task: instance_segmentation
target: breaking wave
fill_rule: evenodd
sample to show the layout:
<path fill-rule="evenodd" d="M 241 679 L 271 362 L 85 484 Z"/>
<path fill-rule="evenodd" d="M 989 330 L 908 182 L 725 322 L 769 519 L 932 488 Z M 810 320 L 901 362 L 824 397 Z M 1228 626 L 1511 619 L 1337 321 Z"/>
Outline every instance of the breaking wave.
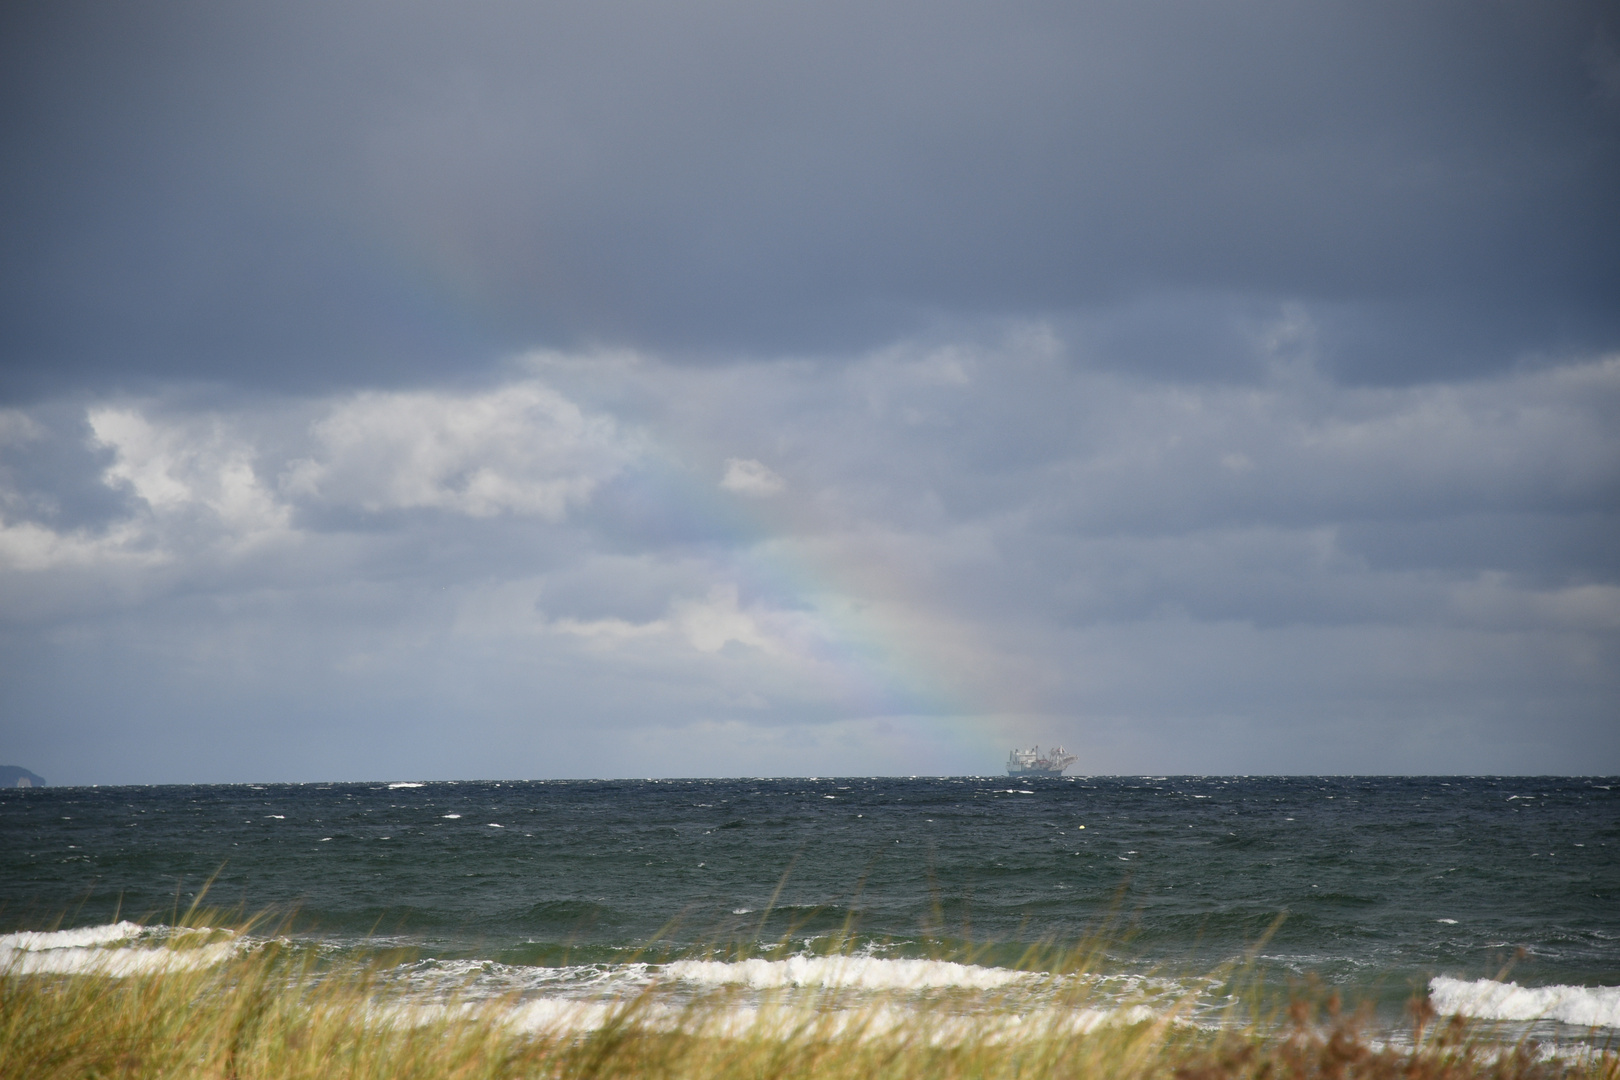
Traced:
<path fill-rule="evenodd" d="M 226 961 L 242 947 L 240 940 L 199 943 L 199 939 L 230 932 L 182 930 L 165 927 L 146 927 L 126 920 L 113 924 L 56 931 L 31 931 L 0 935 L 0 975 L 67 974 L 90 974 L 118 977 L 168 973 L 209 967 Z"/>
<path fill-rule="evenodd" d="M 374 1015 L 384 1022 L 410 1027 L 463 1009 L 483 1012 L 522 1030 L 564 1032 L 598 1029 L 633 1005 L 638 1022 L 674 1028 L 700 1018 L 705 1031 L 738 1034 L 803 1023 L 805 1006 L 814 1010 L 829 1034 L 880 1035 L 924 1022 L 932 1041 L 1024 1037 L 1034 1032 L 1079 1032 L 1106 1025 L 1153 1021 L 1196 1022 L 1214 1006 L 1207 981 L 1136 976 L 1054 973 L 933 959 L 801 954 L 778 959 L 636 961 L 553 965 L 508 964 L 491 960 L 422 958 L 378 974 L 401 995 Z M 0 936 L 0 976 L 85 975 L 119 978 L 185 972 L 219 965 L 265 942 L 246 933 L 121 922 L 98 926 Z M 361 942 L 321 944 L 340 956 Z"/>
<path fill-rule="evenodd" d="M 958 988 L 985 990 L 1030 983 L 1048 977 L 1025 971 L 922 959 L 889 959 L 855 956 L 803 956 L 779 960 L 750 959 L 736 962 L 704 961 L 680 961 L 666 964 L 662 969 L 664 976 L 692 983 L 708 985 L 739 985 L 757 989 L 797 987 L 833 987 L 866 990 L 912 990 Z"/>
<path fill-rule="evenodd" d="M 1589 987 L 1562 985 L 1539 987 L 1522 987 L 1516 983 L 1484 979 L 1467 981 L 1446 977 L 1434 977 L 1429 983 L 1431 1004 L 1441 1013 L 1463 1015 L 1486 1020 L 1529 1021 L 1551 1020 L 1586 1028 L 1620 1028 L 1620 987 Z"/>
<path fill-rule="evenodd" d="M 517 1003 L 395 1005 L 377 1011 L 379 1021 L 405 1028 L 438 1022 L 447 1016 L 480 1014 L 526 1032 L 555 1036 L 591 1031 L 630 1020 L 645 1028 L 724 1037 L 784 1037 L 803 1033 L 808 1022 L 817 1037 L 881 1037 L 898 1032 L 920 1034 L 929 1044 L 993 1043 L 1039 1035 L 1073 1035 L 1112 1025 L 1128 1025 L 1164 1019 L 1166 1015 L 1141 1005 L 1112 1008 L 1065 1008 L 1046 1006 L 1023 1011 L 943 1012 L 888 998 L 860 1005 L 804 1012 L 793 1001 L 747 1004 L 712 1001 L 697 1007 L 661 1001 L 636 1003 L 545 998 Z"/>

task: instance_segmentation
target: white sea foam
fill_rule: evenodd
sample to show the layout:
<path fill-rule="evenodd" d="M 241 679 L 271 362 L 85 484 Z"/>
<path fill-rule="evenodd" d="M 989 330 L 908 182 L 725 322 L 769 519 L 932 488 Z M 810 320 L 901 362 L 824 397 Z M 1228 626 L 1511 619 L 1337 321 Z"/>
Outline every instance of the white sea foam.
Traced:
<path fill-rule="evenodd" d="M 207 932 L 143 926 L 125 921 L 113 924 L 50 932 L 23 932 L 0 936 L 0 975 L 67 974 L 90 974 L 118 977 L 179 972 L 213 966 L 229 959 L 241 946 L 240 941 L 214 942 L 183 949 L 174 947 L 188 937 Z"/>
<path fill-rule="evenodd" d="M 1620 987 L 1586 987 L 1562 985 L 1539 987 L 1522 987 L 1516 983 L 1482 979 L 1470 982 L 1441 976 L 1430 979 L 1430 1001 L 1439 1012 L 1493 1020 L 1520 1021 L 1552 1020 L 1580 1027 L 1620 1028 Z"/>
<path fill-rule="evenodd" d="M 152 974 L 166 974 L 214 966 L 228 960 L 235 950 L 230 944 L 216 944 L 183 951 L 164 949 L 63 950 L 39 954 L 26 952 L 0 960 L 0 972 L 11 975 L 54 974 L 92 974 L 120 978 Z"/>
<path fill-rule="evenodd" d="M 1187 988 L 1148 986 L 1158 980 L 1087 979 L 1117 990 L 1065 1007 L 1051 995 L 1071 977 L 945 961 L 861 956 L 799 956 L 782 960 L 690 961 L 549 966 L 510 965 L 484 960 L 421 960 L 395 969 L 403 997 L 372 1012 L 377 1023 L 407 1028 L 432 1023 L 451 1014 L 478 1013 L 526 1032 L 564 1035 L 592 1031 L 624 1017 L 655 1030 L 696 1030 L 723 1036 L 791 1034 L 810 1021 L 822 1035 L 879 1038 L 899 1033 L 935 1044 L 1006 1040 L 1178 1017 L 1177 999 Z M 254 941 L 243 934 L 222 942 L 200 935 L 226 933 L 122 923 L 63 931 L 18 933 L 0 937 L 0 975 L 87 974 L 115 977 L 176 973 L 219 964 Z M 937 989 L 1019 994 L 1024 1007 L 985 1012 L 972 1008 L 967 997 L 943 1012 L 911 995 Z M 828 1009 L 819 992 L 830 988 L 873 994 Z"/>
<path fill-rule="evenodd" d="M 0 955 L 20 951 L 34 952 L 61 949 L 82 949 L 130 940 L 141 935 L 145 928 L 129 920 L 111 924 L 58 931 L 36 932 L 21 932 L 0 936 Z"/>
<path fill-rule="evenodd" d="M 712 989 L 734 987 L 748 991 L 843 989 L 867 992 L 911 992 L 950 989 L 989 991 L 1012 987 L 1038 992 L 1054 989 L 1061 979 L 1051 974 L 922 959 L 890 959 L 866 956 L 796 956 L 781 960 L 750 959 L 732 962 L 697 960 L 675 961 L 659 965 L 644 962 L 553 966 L 508 965 L 485 960 L 422 960 L 398 969 L 407 984 L 416 989 L 482 998 L 539 992 L 573 998 L 634 995 L 656 985 L 684 996 Z M 1133 979 L 1126 986 L 1114 988 L 1136 997 L 1145 987 Z"/>
<path fill-rule="evenodd" d="M 424 1005 L 435 1001 L 490 1002 L 511 999 L 585 1002 L 628 1001 L 650 992 L 656 1001 L 688 1003 L 721 991 L 730 1006 L 818 1002 L 818 1008 L 828 1004 L 823 992 L 847 992 L 868 1001 L 914 1001 L 914 996 L 950 992 L 957 1005 L 967 1005 L 975 994 L 991 995 L 1003 1011 L 1012 993 L 1022 1003 L 1014 1012 L 1054 1007 L 1072 991 L 1074 1009 L 1082 1006 L 1112 1015 L 1142 1005 L 1163 1014 L 1200 1014 L 1222 1006 L 1227 999 L 1211 1000 L 1209 980 L 1182 980 L 1130 975 L 1067 975 L 919 959 L 892 959 L 868 956 L 800 956 L 779 960 L 637 962 L 566 965 L 509 965 L 485 959 L 421 960 L 400 966 L 393 974 L 409 997 Z"/>
<path fill-rule="evenodd" d="M 401 966 L 396 973 L 413 995 L 425 994 L 431 998 L 449 997 L 475 1001 L 541 994 L 549 998 L 580 1000 L 599 1000 L 606 996 L 635 995 L 653 983 L 648 963 L 545 966 L 509 965 L 487 960 L 446 960 L 428 959 Z"/>
<path fill-rule="evenodd" d="M 663 966 L 664 977 L 705 985 L 741 985 L 757 989 L 784 987 L 841 987 L 865 990 L 910 990 L 952 988 L 991 989 L 1028 983 L 1051 977 L 1029 972 L 944 961 L 913 959 L 887 959 L 857 956 L 802 956 L 779 960 L 750 959 L 736 962 L 704 961 L 679 961 Z"/>
<path fill-rule="evenodd" d="M 905 1002 L 882 1000 L 851 1008 L 805 1010 L 791 1001 L 762 1004 L 712 1003 L 695 1007 L 661 1000 L 600 999 L 584 1000 L 549 996 L 517 1003 L 392 1005 L 380 1008 L 375 1015 L 385 1024 L 403 1027 L 426 1025 L 452 1015 L 482 1014 L 524 1032 L 557 1036 L 587 1032 L 626 1020 L 643 1028 L 725 1037 L 781 1037 L 792 1036 L 880 1038 L 898 1033 L 936 1045 L 997 1042 L 1034 1036 L 1082 1033 L 1102 1026 L 1145 1022 L 1166 1017 L 1142 1005 L 1117 1008 L 1071 1008 L 1045 1007 L 990 1015 L 920 1009 Z"/>
<path fill-rule="evenodd" d="M 605 1026 L 611 1017 L 623 1010 L 623 1006 L 615 1002 L 585 1001 L 548 997 L 528 1001 L 510 1008 L 504 1017 L 507 1023 L 520 1030 L 532 1033 L 557 1034 L 597 1030 Z"/>
<path fill-rule="evenodd" d="M 1044 1035 L 1072 1035 L 1105 1026 L 1141 1023 L 1165 1017 L 1141 1005 L 1114 1009 L 1042 1007 L 1018 1012 L 968 1013 L 920 1009 L 903 1001 L 883 1000 L 851 1008 L 823 1009 L 808 1013 L 791 1002 L 766 1004 L 713 1004 L 693 1009 L 656 1001 L 642 1003 L 628 1010 L 625 1002 L 594 1002 L 542 999 L 508 1008 L 500 1018 L 520 1030 L 554 1035 L 599 1029 L 616 1017 L 655 1029 L 725 1037 L 782 1037 L 791 1036 L 880 1038 L 898 1033 L 936 1045 L 998 1042 Z"/>
<path fill-rule="evenodd" d="M 387 785 L 390 790 L 399 789 L 421 788 L 425 785 L 420 782 L 392 782 Z"/>

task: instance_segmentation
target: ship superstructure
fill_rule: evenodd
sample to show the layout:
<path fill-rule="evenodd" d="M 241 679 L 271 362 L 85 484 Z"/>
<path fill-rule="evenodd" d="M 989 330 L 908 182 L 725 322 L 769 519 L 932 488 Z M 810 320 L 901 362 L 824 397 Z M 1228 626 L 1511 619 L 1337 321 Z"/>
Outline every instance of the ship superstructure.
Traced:
<path fill-rule="evenodd" d="M 1009 776 L 1061 776 L 1064 770 L 1077 760 L 1077 756 L 1066 752 L 1061 746 L 1051 748 L 1043 755 L 1038 745 L 1026 750 L 1014 749 L 1008 754 L 1007 771 Z"/>

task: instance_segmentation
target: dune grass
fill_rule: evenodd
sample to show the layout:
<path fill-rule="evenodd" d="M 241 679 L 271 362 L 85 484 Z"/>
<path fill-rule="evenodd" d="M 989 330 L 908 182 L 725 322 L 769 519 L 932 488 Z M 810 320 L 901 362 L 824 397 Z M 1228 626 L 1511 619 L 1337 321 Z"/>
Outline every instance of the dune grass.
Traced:
<path fill-rule="evenodd" d="M 1092 1078 L 1200 1080 L 1474 1080 L 1620 1080 L 1620 1060 L 1613 1051 L 1550 1058 L 1528 1044 L 1503 1044 L 1458 1020 L 1440 1021 L 1416 1004 L 1409 1044 L 1382 1043 L 1368 1034 L 1368 1013 L 1341 1007 L 1335 998 L 1305 993 L 1275 1017 L 1210 1027 L 1186 1024 L 1173 1007 L 1143 1018 L 1081 1023 L 1076 1018 L 1098 1016 L 1083 979 L 1034 1008 L 1026 998 L 1002 994 L 797 994 L 767 1005 L 722 990 L 676 997 L 661 985 L 596 1006 L 589 1025 L 523 1024 L 525 1004 L 513 999 L 424 1004 L 388 975 L 397 956 L 325 963 L 314 950 L 274 938 L 201 932 L 174 936 L 166 947 L 170 961 L 143 972 L 0 973 L 0 1076 L 11 1078 L 387 1078 L 669 1078 L 673 1080 L 850 1080 Z M 1059 958 L 1067 971 L 1082 968 L 1090 952 Z"/>

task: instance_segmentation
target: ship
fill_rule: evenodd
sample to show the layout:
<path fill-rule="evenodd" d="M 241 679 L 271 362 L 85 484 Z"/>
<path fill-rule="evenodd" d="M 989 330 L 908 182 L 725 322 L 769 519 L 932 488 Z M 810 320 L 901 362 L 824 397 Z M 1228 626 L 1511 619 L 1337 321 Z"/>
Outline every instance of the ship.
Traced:
<path fill-rule="evenodd" d="M 1009 752 L 1007 767 L 1008 775 L 1013 777 L 1028 776 L 1061 776 L 1064 770 L 1077 760 L 1077 756 L 1066 752 L 1061 746 L 1051 748 L 1043 755 L 1038 745 L 1028 750 L 1015 749 Z"/>

